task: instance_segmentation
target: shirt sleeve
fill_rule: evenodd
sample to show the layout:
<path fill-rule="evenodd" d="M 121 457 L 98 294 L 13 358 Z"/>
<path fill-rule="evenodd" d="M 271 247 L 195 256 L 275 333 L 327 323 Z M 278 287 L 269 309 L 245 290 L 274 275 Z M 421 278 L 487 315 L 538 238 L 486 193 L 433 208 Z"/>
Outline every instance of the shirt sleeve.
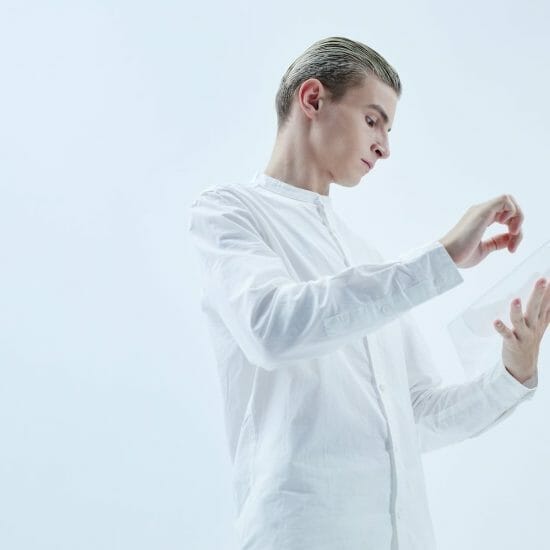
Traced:
<path fill-rule="evenodd" d="M 306 281 L 298 281 L 291 277 L 282 258 L 270 247 L 252 213 L 237 195 L 228 188 L 218 187 L 203 191 L 190 207 L 189 231 L 201 261 L 204 280 L 203 295 L 208 298 L 250 362 L 271 370 L 292 362 L 328 354 L 350 341 L 374 331 L 415 306 L 449 290 L 463 281 L 456 265 L 440 242 L 429 243 L 390 262 L 352 266 L 336 274 Z"/>
<path fill-rule="evenodd" d="M 408 313 L 400 318 L 402 330 L 407 371 L 412 405 L 422 453 L 427 452 L 477 436 L 499 423 L 511 414 L 519 404 L 532 398 L 538 386 L 538 372 L 522 384 L 506 369 L 501 359 L 497 361 L 493 367 L 475 378 L 462 384 L 443 386 L 441 377 L 437 372 L 426 340 L 418 328 L 412 313 Z"/>

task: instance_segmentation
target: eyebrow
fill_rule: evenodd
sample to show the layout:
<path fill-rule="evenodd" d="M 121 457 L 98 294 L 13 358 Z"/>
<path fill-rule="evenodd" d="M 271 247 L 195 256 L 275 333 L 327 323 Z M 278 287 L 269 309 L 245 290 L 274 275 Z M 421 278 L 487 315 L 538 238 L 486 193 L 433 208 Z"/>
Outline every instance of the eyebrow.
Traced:
<path fill-rule="evenodd" d="M 385 123 L 387 124 L 389 120 L 388 116 L 384 110 L 380 105 L 376 104 L 367 104 L 369 105 L 365 105 L 365 107 L 373 108 L 374 109 L 379 112 L 379 113 L 382 117 Z M 392 130 L 390 129 L 392 128 L 388 129 L 388 132 Z"/>

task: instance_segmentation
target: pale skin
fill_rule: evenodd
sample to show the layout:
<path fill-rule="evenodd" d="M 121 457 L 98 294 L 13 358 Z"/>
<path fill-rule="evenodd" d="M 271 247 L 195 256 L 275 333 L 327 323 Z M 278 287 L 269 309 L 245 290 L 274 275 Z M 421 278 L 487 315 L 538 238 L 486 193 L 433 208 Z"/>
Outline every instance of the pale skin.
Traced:
<path fill-rule="evenodd" d="M 528 301 L 525 316 L 522 311 L 521 301 L 518 297 L 512 301 L 510 309 L 511 328 L 503 324 L 501 320 L 496 320 L 494 324 L 495 328 L 504 338 L 502 356 L 504 364 L 509 372 L 517 379 L 523 383 L 537 372 L 538 357 L 541 340 L 550 323 L 550 288 L 547 279 L 543 278 L 538 280 Z"/>
<path fill-rule="evenodd" d="M 293 185 L 328 196 L 331 183 L 351 187 L 357 185 L 365 174 L 373 169 L 376 161 L 389 158 L 390 150 L 388 135 L 394 120 L 398 97 L 392 88 L 370 75 L 359 87 L 349 89 L 338 103 L 331 101 L 331 94 L 318 79 L 310 78 L 302 83 L 295 94 L 289 119 L 278 134 L 265 174 Z M 493 199 L 470 207 L 456 225 L 440 241 L 458 267 L 469 268 L 478 264 L 492 252 L 506 248 L 511 253 L 516 251 L 523 237 L 522 228 L 524 215 L 515 198 L 509 194 L 503 194 Z M 536 373 L 541 340 L 550 322 L 550 285 L 546 279 L 539 279 L 535 284 L 524 315 L 518 298 L 512 301 L 510 308 L 511 327 L 506 326 L 500 319 L 494 320 L 494 328 L 503 337 L 502 358 L 506 369 L 522 384 Z M 483 240 L 486 228 L 495 223 L 506 225 L 508 231 Z"/>
<path fill-rule="evenodd" d="M 458 267 L 466 268 L 475 266 L 492 252 L 505 248 L 514 253 L 523 237 L 522 228 L 524 215 L 515 198 L 510 195 L 503 195 L 482 203 L 470 207 L 455 227 L 439 240 L 443 244 Z M 502 359 L 506 369 L 522 384 L 537 372 L 538 356 L 541 340 L 550 322 L 550 287 L 545 278 L 537 279 L 529 299 L 524 317 L 519 298 L 515 298 L 511 303 L 510 317 L 512 328 L 507 327 L 500 319 L 494 320 L 494 327 L 503 338 Z M 508 232 L 483 240 L 486 228 L 496 222 L 508 226 Z"/>
<path fill-rule="evenodd" d="M 373 168 L 377 160 L 389 158 L 390 153 L 388 134 L 391 130 L 398 98 L 393 89 L 375 78 L 367 79 L 363 86 L 348 90 L 345 96 L 337 103 L 331 102 L 331 95 L 319 80 L 312 78 L 302 83 L 296 93 L 289 119 L 278 134 L 271 158 L 264 172 L 268 175 L 299 187 L 311 190 L 327 196 L 331 182 L 348 187 L 357 185 L 369 169 L 361 159 L 368 160 Z M 376 108 L 366 106 L 370 104 L 378 104 L 388 118 L 387 123 Z"/>

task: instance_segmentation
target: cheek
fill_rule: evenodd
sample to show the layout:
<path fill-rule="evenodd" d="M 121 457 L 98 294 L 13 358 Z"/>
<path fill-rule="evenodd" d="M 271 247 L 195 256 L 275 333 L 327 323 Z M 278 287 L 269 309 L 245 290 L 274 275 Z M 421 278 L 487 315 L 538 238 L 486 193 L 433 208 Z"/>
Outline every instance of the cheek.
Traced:
<path fill-rule="evenodd" d="M 341 157 L 349 148 L 349 132 L 345 132 L 342 124 L 336 121 L 330 121 L 330 123 L 319 125 L 312 131 L 311 136 L 312 147 L 319 158 L 321 158 L 332 161 Z"/>
<path fill-rule="evenodd" d="M 334 116 L 315 127 L 311 135 L 311 141 L 312 147 L 317 158 L 322 159 L 331 164 L 348 164 L 352 161 L 357 161 L 361 163 L 360 159 L 368 150 L 371 138 L 367 126 L 363 127 L 354 119 L 350 120 L 343 117 L 338 117 Z"/>
<path fill-rule="evenodd" d="M 352 132 L 350 132 L 350 152 L 354 151 L 353 152 L 361 157 L 365 156 L 368 152 L 373 141 L 372 137 L 371 132 L 368 128 L 360 128 L 356 126 Z"/>

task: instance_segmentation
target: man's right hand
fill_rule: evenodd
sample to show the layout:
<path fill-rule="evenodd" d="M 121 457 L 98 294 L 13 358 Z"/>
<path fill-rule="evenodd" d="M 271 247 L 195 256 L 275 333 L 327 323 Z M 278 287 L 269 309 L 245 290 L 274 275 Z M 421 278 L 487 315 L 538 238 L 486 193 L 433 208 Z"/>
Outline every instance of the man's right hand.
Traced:
<path fill-rule="evenodd" d="M 488 256 L 492 252 L 505 248 L 512 252 L 516 251 L 523 237 L 522 228 L 524 216 L 517 202 L 511 195 L 506 194 L 480 204 L 470 207 L 455 227 L 439 240 L 443 245 L 457 266 L 461 268 L 466 268 L 475 266 Z M 482 239 L 487 227 L 494 223 L 506 224 L 509 231 L 483 241 Z"/>

